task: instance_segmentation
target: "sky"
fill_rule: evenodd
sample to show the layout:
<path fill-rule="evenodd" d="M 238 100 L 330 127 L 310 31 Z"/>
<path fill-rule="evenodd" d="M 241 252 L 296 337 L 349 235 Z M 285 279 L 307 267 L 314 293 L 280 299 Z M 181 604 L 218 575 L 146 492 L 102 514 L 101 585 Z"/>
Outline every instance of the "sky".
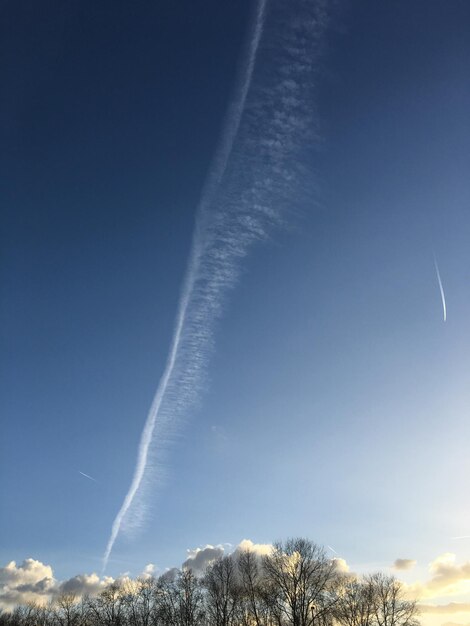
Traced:
<path fill-rule="evenodd" d="M 470 533 L 469 475 L 470 267 L 470 190 L 467 178 L 470 153 L 469 4 L 458 0 L 384 3 L 268 0 L 264 11 L 248 0 L 191 2 L 23 2 L 6 1 L 0 6 L 1 76 L 1 314 L 0 566 L 33 558 L 60 580 L 100 571 L 111 528 L 133 478 L 142 430 L 170 351 L 182 295 L 200 240 L 213 256 L 198 269 L 176 372 L 162 411 L 177 425 L 169 432 L 156 430 L 150 464 L 134 508 L 136 517 L 116 538 L 105 572 L 110 576 L 141 572 L 150 561 L 160 571 L 182 563 L 189 551 L 209 545 L 235 546 L 247 538 L 260 545 L 298 534 L 334 548 L 354 571 L 390 570 L 421 590 L 426 604 L 468 603 L 466 610 L 441 609 L 426 614 L 425 624 L 470 623 L 470 539 L 453 539 Z M 216 313 L 200 317 L 209 279 L 221 277 L 220 252 L 231 249 L 229 272 L 215 292 Z M 397 558 L 416 562 L 412 569 L 392 569 Z M 444 315 L 435 262 L 439 270 L 447 307 Z"/>

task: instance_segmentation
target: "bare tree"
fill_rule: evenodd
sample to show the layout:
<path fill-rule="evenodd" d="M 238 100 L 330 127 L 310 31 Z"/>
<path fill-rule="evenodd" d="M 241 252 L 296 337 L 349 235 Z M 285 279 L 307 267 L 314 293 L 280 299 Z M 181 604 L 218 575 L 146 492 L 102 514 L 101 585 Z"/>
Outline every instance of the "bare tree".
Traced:
<path fill-rule="evenodd" d="M 156 624 L 160 624 L 162 626 L 177 626 L 178 620 L 178 595 L 175 580 L 164 575 L 158 579 L 155 595 L 156 611 Z"/>
<path fill-rule="evenodd" d="M 0 626 L 9 626 L 11 622 L 11 614 L 7 613 L 0 608 Z"/>
<path fill-rule="evenodd" d="M 237 565 L 239 576 L 239 582 L 242 596 L 241 600 L 242 604 L 241 618 L 244 626 L 267 626 L 269 619 L 269 603 L 264 589 L 261 563 L 260 558 L 254 551 L 247 549 L 240 552 L 237 559 Z"/>
<path fill-rule="evenodd" d="M 199 626 L 203 622 L 205 613 L 204 610 L 204 600 L 199 582 L 193 572 L 188 569 L 180 572 L 176 580 L 176 584 L 178 595 L 178 622 L 179 626 Z"/>
<path fill-rule="evenodd" d="M 155 620 L 155 592 L 156 582 L 153 577 L 140 577 L 128 585 L 124 586 L 123 591 L 123 597 L 125 612 L 125 622 L 130 626 L 150 626 Z"/>
<path fill-rule="evenodd" d="M 229 556 L 224 556 L 219 559 L 209 566 L 203 579 L 203 584 L 206 590 L 206 605 L 207 613 L 211 626 L 232 626 L 235 622 L 236 617 L 240 602 L 240 588 L 238 584 L 236 573 L 236 567 L 234 559 Z"/>
<path fill-rule="evenodd" d="M 72 593 L 64 593 L 57 597 L 52 608 L 52 615 L 55 623 L 59 626 L 79 626 L 84 622 L 83 607 L 76 595 Z"/>
<path fill-rule="evenodd" d="M 260 557 L 253 551 L 247 550 L 220 558 L 209 566 L 201 579 L 188 569 L 170 571 L 159 578 L 141 577 L 124 584 L 117 582 L 110 584 L 96 596 L 79 598 L 70 593 L 59 594 L 52 606 L 26 602 L 9 613 L 0 613 L 0 626 L 334 626 L 419 626 L 416 602 L 407 598 L 403 585 L 394 578 L 380 573 L 358 578 L 340 573 L 334 562 L 327 557 L 323 549 L 307 539 L 297 538 L 275 544 L 269 556 Z"/>
<path fill-rule="evenodd" d="M 125 590 L 117 583 L 112 583 L 100 593 L 97 597 L 88 599 L 87 608 L 88 616 L 92 623 L 101 626 L 122 626 L 125 622 L 124 618 L 125 600 Z"/>
<path fill-rule="evenodd" d="M 11 618 L 11 623 L 20 626 L 46 626 L 52 623 L 50 607 L 49 605 L 43 605 L 33 601 L 34 602 L 28 602 L 24 605 L 17 607 L 13 612 Z"/>
<path fill-rule="evenodd" d="M 332 609 L 336 601 L 339 578 L 334 563 L 326 557 L 325 550 L 309 540 L 301 538 L 297 538 L 274 544 L 272 554 L 265 557 L 263 562 L 268 584 L 272 589 L 273 607 L 278 623 L 284 622 L 293 626 L 311 626 L 315 624 L 327 624 L 332 619 Z"/>
<path fill-rule="evenodd" d="M 402 584 L 392 576 L 387 576 L 381 573 L 377 573 L 365 578 L 366 583 L 370 585 L 373 594 L 374 602 L 374 612 L 375 622 L 377 626 L 418 626 L 419 622 L 417 618 L 418 610 L 416 601 L 406 599 Z"/>
<path fill-rule="evenodd" d="M 343 626 L 373 626 L 375 618 L 375 606 L 374 589 L 370 580 L 365 580 L 351 579 L 344 584 L 342 588 L 335 606 L 334 614 L 337 621 Z"/>

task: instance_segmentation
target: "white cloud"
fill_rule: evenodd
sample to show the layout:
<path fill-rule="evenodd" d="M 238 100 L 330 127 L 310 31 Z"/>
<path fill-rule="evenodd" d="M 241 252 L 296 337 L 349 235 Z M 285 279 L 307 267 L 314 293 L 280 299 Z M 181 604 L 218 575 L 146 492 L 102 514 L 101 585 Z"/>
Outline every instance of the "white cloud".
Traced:
<path fill-rule="evenodd" d="M 12 561 L 2 568 L 0 568 L 0 606 L 8 608 L 19 603 L 31 602 L 44 603 L 49 599 L 50 595 L 54 591 L 56 584 L 51 567 L 31 558 L 24 560 L 22 564 L 18 566 L 15 561 Z"/>
<path fill-rule="evenodd" d="M 445 553 L 434 560 L 429 567 L 430 571 L 433 575 L 432 581 L 434 586 L 439 587 L 453 585 L 460 582 L 465 582 L 470 583 L 470 560 L 460 565 L 456 565 L 456 555 L 452 553 Z"/>
<path fill-rule="evenodd" d="M 143 577 L 150 577 L 154 575 L 155 571 L 155 565 L 152 563 L 150 563 L 145 566 L 145 567 L 142 574 Z"/>
<path fill-rule="evenodd" d="M 222 545 L 214 546 L 209 544 L 204 547 L 205 548 L 187 549 L 188 557 L 183 563 L 182 568 L 191 570 L 194 574 L 198 575 L 202 574 L 207 566 L 219 558 L 223 556 L 225 551 Z"/>
<path fill-rule="evenodd" d="M 45 579 L 53 579 L 53 573 L 51 567 L 31 558 L 29 558 L 24 560 L 20 566 L 17 566 L 15 561 L 12 561 L 2 568 L 0 568 L 0 585 L 9 584 L 34 584 Z"/>
<path fill-rule="evenodd" d="M 347 574 L 350 572 L 350 568 L 348 564 L 345 559 L 337 557 L 333 559 L 332 560 L 336 570 L 337 571 L 342 574 Z"/>
<path fill-rule="evenodd" d="M 173 568 L 167 569 L 161 576 L 161 578 L 167 581 L 171 581 L 175 580 L 178 574 L 179 570 L 179 569 L 175 567 Z"/>
<path fill-rule="evenodd" d="M 452 553 L 444 553 L 432 561 L 429 565 L 429 571 L 431 578 L 424 582 L 417 582 L 408 586 L 409 591 L 422 599 L 427 599 L 444 597 L 463 594 L 470 592 L 470 560 L 459 565 L 456 561 L 456 555 Z"/>
<path fill-rule="evenodd" d="M 96 595 L 112 583 L 131 584 L 129 575 L 122 575 L 116 580 L 110 577 L 101 577 L 95 573 L 88 574 L 82 573 L 63 581 L 56 580 L 51 566 L 29 557 L 19 565 L 13 560 L 0 569 L 0 608 L 10 609 L 17 604 L 32 602 L 43 604 L 63 593 L 71 593 L 77 596 Z M 429 565 L 429 579 L 403 585 L 410 596 L 418 598 L 422 603 L 420 607 L 422 612 L 436 619 L 439 615 L 458 614 L 463 626 L 470 621 L 470 603 L 460 602 L 452 602 L 444 603 L 446 598 L 450 598 L 470 592 L 470 560 L 459 564 L 454 553 L 444 553 L 433 560 Z M 244 538 L 235 548 L 231 544 L 216 545 L 208 544 L 204 547 L 188 550 L 187 557 L 182 566 L 185 569 L 190 569 L 199 576 L 208 565 L 226 554 L 236 555 L 248 549 L 261 557 L 268 555 L 272 549 L 272 544 L 259 544 Z M 412 569 L 415 563 L 413 559 L 397 559 L 394 564 L 395 569 L 405 571 Z M 339 572 L 351 575 L 349 565 L 344 559 L 337 557 L 331 560 Z M 140 576 L 145 578 L 155 575 L 155 566 L 150 562 L 144 568 Z M 179 570 L 173 567 L 162 575 L 173 580 Z M 442 604 L 431 604 L 435 601 Z"/>
<path fill-rule="evenodd" d="M 244 551 L 250 551 L 255 553 L 260 556 L 266 556 L 270 554 L 272 550 L 272 544 L 257 544 L 248 539 L 243 539 L 238 545 L 236 549 L 237 552 Z"/>
<path fill-rule="evenodd" d="M 64 592 L 78 596 L 87 595 L 95 595 L 107 587 L 114 579 L 110 577 L 101 578 L 96 574 L 79 574 L 67 580 L 60 582 L 54 578 L 52 567 L 32 558 L 24 559 L 22 565 L 17 565 L 15 561 L 11 561 L 4 567 L 0 569 L 0 608 L 9 610 L 16 605 L 33 602 L 39 605 L 43 605 Z M 119 582 L 126 580 L 121 578 Z"/>
<path fill-rule="evenodd" d="M 88 595 L 96 595 L 114 581 L 114 578 L 108 577 L 100 578 L 97 574 L 93 573 L 94 574 L 79 574 L 61 583 L 58 588 L 58 593 L 64 593 L 73 594 L 77 596 Z"/>
<path fill-rule="evenodd" d="M 260 557 L 268 555 L 272 550 L 272 544 L 258 544 L 248 539 L 244 539 L 236 546 L 234 550 L 232 544 L 223 544 L 214 545 L 208 544 L 203 548 L 187 549 L 188 557 L 182 565 L 182 569 L 189 569 L 197 575 L 201 575 L 205 571 L 206 567 L 218 559 L 227 554 L 235 555 L 243 551 L 251 551 Z M 229 549 L 226 553 L 225 547 L 226 545 Z"/>

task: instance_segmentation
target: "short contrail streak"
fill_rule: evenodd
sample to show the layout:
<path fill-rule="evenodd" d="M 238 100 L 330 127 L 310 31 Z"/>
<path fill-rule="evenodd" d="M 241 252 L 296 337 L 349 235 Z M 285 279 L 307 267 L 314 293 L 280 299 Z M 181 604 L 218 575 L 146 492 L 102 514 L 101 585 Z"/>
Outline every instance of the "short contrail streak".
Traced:
<path fill-rule="evenodd" d="M 445 323 L 447 315 L 446 308 L 446 300 L 439 269 L 435 255 L 434 257 L 434 262 L 436 274 L 439 286 L 441 296 L 443 311 L 443 317 Z"/>
<path fill-rule="evenodd" d="M 457 540 L 463 539 L 467 539 L 470 538 L 470 535 L 465 535 L 463 536 L 458 536 L 452 537 L 452 539 Z"/>
<path fill-rule="evenodd" d="M 80 474 L 90 480 L 97 483 L 98 481 L 96 479 L 89 475 L 83 472 L 79 471 Z"/>

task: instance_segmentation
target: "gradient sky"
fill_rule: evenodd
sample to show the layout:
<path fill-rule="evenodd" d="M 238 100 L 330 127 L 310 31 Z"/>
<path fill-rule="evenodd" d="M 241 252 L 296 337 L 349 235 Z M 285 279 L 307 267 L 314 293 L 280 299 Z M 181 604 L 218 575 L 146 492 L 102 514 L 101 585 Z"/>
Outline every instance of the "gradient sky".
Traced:
<path fill-rule="evenodd" d="M 325 48 L 311 105 L 316 114 L 318 140 L 302 164 L 316 193 L 300 193 L 286 227 L 272 231 L 270 241 L 253 248 L 216 332 L 216 348 L 208 366 L 210 383 L 169 451 L 166 480 L 151 493 L 151 520 L 134 536 L 117 540 L 108 573 L 139 572 L 149 560 L 161 568 L 181 564 L 187 548 L 250 539 L 261 543 L 300 534 L 334 547 L 357 571 L 390 566 L 397 557 L 416 559 L 423 579 L 427 564 L 442 553 L 454 552 L 460 562 L 470 561 L 470 541 L 451 538 L 470 534 L 470 507 L 468 495 L 470 420 L 470 190 L 468 171 L 470 156 L 469 3 L 462 1 L 413 0 L 389 3 L 365 0 L 337 6 L 324 38 Z M 166 359 L 200 195 L 220 134 L 250 16 L 248 1 L 38 2 L 4 2 L 0 8 L 2 101 L 1 106 L 1 382 L 0 563 L 31 557 L 52 565 L 58 578 L 98 570 L 114 517 L 130 484 L 143 423 Z M 443 316 L 433 254 L 438 262 L 447 301 L 447 322 Z"/>

